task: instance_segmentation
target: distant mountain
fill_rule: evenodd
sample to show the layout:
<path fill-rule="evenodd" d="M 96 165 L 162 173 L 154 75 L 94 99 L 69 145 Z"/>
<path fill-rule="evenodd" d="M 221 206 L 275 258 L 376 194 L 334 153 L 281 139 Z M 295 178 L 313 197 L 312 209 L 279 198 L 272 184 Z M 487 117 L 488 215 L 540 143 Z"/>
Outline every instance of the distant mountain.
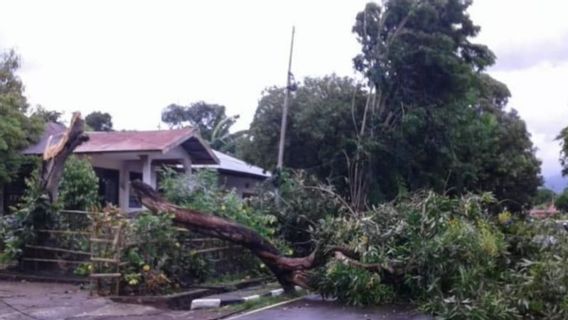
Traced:
<path fill-rule="evenodd" d="M 567 186 L 568 188 L 568 178 L 564 177 L 563 178 L 561 174 L 557 174 L 559 175 L 556 175 L 545 177 L 545 181 L 544 186 L 550 189 L 551 189 L 557 193 L 562 192 Z"/>

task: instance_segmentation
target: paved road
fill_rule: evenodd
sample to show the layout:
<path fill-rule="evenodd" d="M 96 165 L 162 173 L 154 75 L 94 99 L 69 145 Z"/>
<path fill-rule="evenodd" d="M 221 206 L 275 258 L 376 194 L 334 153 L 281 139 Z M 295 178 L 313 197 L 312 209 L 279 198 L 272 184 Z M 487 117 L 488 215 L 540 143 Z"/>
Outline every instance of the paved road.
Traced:
<path fill-rule="evenodd" d="M 130 319 L 153 320 L 171 320 L 175 319 L 194 320 L 216 319 L 233 311 L 227 309 L 184 311 L 162 310 L 150 306 L 116 303 L 102 297 L 90 297 L 88 292 L 74 285 L 46 283 L 24 282 L 0 281 L 0 320 L 64 320 L 126 320 Z M 278 320 L 282 319 L 303 320 L 410 320 L 425 320 L 430 318 L 418 315 L 409 308 L 396 306 L 367 309 L 344 307 L 330 301 L 323 301 L 317 296 L 311 296 L 306 298 L 284 305 L 250 314 L 232 317 L 236 320 Z"/>
<path fill-rule="evenodd" d="M 400 306 L 386 306 L 375 308 L 358 308 L 341 306 L 331 301 L 324 301 L 317 296 L 310 296 L 301 300 L 277 307 L 242 315 L 231 317 L 230 320 L 282 320 L 286 319 L 295 320 L 429 320 L 433 318 L 427 316 L 421 315 L 414 311 L 410 307 Z"/>

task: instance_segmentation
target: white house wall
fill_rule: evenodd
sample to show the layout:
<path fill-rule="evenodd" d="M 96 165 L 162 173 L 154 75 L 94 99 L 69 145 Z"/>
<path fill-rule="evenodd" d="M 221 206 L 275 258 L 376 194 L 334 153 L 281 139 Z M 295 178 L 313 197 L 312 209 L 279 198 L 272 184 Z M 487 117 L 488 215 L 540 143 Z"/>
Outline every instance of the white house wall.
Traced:
<path fill-rule="evenodd" d="M 119 202 L 121 210 L 127 212 L 139 210 L 142 208 L 129 208 L 129 195 L 130 191 L 129 180 L 129 172 L 144 173 L 144 165 L 145 161 L 160 160 L 178 160 L 186 166 L 191 167 L 191 159 L 187 151 L 179 146 L 164 154 L 158 152 L 138 153 L 102 153 L 85 156 L 91 163 L 95 167 L 117 170 L 119 173 Z M 150 178 L 143 177 L 145 181 L 155 188 L 157 184 L 157 172 L 162 168 L 152 164 L 150 172 Z M 142 158 L 147 157 L 147 160 Z"/>

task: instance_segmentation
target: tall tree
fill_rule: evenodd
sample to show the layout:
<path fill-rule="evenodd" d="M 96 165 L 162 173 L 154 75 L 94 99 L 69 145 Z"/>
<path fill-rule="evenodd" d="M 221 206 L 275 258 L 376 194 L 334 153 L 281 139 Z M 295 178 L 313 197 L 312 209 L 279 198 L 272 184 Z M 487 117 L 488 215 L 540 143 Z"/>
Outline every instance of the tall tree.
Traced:
<path fill-rule="evenodd" d="M 35 140 L 38 136 L 42 129 L 42 120 L 38 117 L 28 117 L 27 114 L 29 106 L 23 93 L 24 87 L 20 79 L 17 77 L 16 72 L 20 65 L 19 59 L 13 50 L 4 53 L 0 53 L 0 185 L 9 182 L 17 173 L 22 160 L 20 151 Z"/>
<path fill-rule="evenodd" d="M 355 68 L 368 79 L 368 88 L 355 88 L 355 84 L 338 85 L 337 79 L 330 78 L 306 80 L 292 99 L 285 165 L 289 167 L 309 169 L 321 178 L 332 179 L 356 208 L 363 208 L 366 203 L 391 199 L 404 192 L 427 188 L 441 192 L 492 191 L 503 201 L 503 205 L 516 210 L 528 205 L 541 182 L 539 162 L 525 125 L 516 112 L 504 110 L 510 94 L 506 86 L 483 73 L 483 69 L 494 62 L 494 54 L 486 47 L 469 41 L 479 31 L 467 14 L 468 1 L 403 0 L 384 2 L 383 7 L 372 2 L 358 15 L 353 30 L 362 46 L 361 54 L 354 59 Z M 274 162 L 279 109 L 283 98 L 281 88 L 270 88 L 261 99 L 247 140 L 239 150 L 247 160 L 271 168 Z M 329 89 L 343 86 L 341 91 Z"/>
<path fill-rule="evenodd" d="M 213 148 L 234 153 L 236 140 L 243 135 L 243 132 L 231 133 L 230 130 L 239 117 L 238 115 L 227 117 L 225 110 L 225 106 L 207 103 L 203 101 L 199 101 L 186 106 L 171 104 L 162 111 L 162 120 L 172 128 L 190 126 L 198 129 L 201 137 L 208 141 Z"/>
<path fill-rule="evenodd" d="M 35 109 L 32 114 L 32 116 L 39 117 L 44 123 L 51 122 L 60 123 L 61 121 L 61 116 L 64 114 L 61 112 L 52 110 L 48 110 L 43 107 L 39 104 Z"/>
<path fill-rule="evenodd" d="M 321 78 L 307 78 L 299 84 L 289 104 L 288 129 L 285 141 L 286 152 L 284 156 L 284 165 L 289 168 L 302 169 L 307 169 L 321 178 L 342 184 L 346 172 L 345 152 L 354 148 L 353 139 L 365 101 L 365 93 L 360 85 L 350 78 L 332 75 Z M 250 162 L 257 164 L 266 169 L 274 169 L 276 165 L 277 151 L 282 103 L 284 96 L 284 88 L 273 87 L 266 90 L 260 100 L 252 123 L 247 136 L 239 146 L 238 155 Z"/>
<path fill-rule="evenodd" d="M 109 113 L 105 113 L 98 111 L 94 111 L 89 114 L 85 117 L 85 121 L 88 127 L 89 127 L 94 131 L 113 131 L 112 117 Z"/>
<path fill-rule="evenodd" d="M 95 131 L 113 131 L 112 122 L 112 117 L 109 113 L 105 112 L 98 111 L 94 111 L 90 113 L 85 117 L 85 122 L 89 128 Z"/>

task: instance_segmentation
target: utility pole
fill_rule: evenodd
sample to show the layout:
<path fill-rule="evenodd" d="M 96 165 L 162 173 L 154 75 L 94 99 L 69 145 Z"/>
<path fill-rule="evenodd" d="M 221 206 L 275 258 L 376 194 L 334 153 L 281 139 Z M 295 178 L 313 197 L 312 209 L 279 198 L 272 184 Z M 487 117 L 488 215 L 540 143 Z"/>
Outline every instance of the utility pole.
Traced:
<path fill-rule="evenodd" d="M 284 146 L 286 132 L 287 120 L 288 109 L 289 97 L 291 89 L 291 83 L 292 75 L 291 71 L 293 51 L 295 30 L 295 26 L 292 27 L 292 32 L 290 48 L 289 61 L 288 68 L 285 94 L 282 112 L 281 126 L 280 131 L 280 139 L 279 144 L 277 166 L 277 170 L 281 170 L 283 166 Z"/>

